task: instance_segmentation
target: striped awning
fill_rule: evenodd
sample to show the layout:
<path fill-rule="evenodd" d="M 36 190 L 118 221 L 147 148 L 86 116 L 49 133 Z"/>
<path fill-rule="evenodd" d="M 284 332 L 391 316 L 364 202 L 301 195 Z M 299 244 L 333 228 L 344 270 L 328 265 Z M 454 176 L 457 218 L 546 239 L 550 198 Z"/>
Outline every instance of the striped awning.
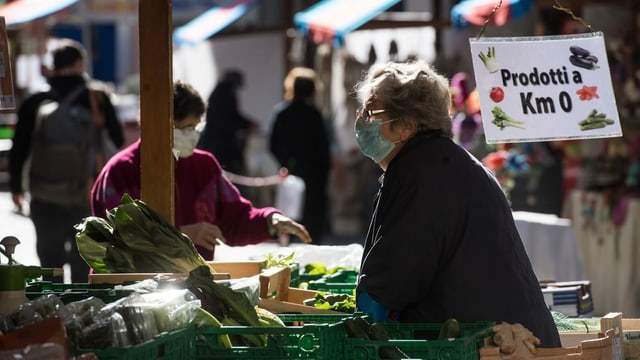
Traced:
<path fill-rule="evenodd" d="M 6 25 L 13 25 L 27 22 L 46 16 L 64 9 L 69 6 L 74 4 L 79 0 L 17 0 L 0 7 L 0 16 L 4 16 Z"/>
<path fill-rule="evenodd" d="M 295 26 L 317 43 L 326 42 L 330 42 L 339 47 L 343 44 L 345 35 L 361 26 L 399 2 L 401 0 L 323 0 L 307 9 L 294 15 L 294 20 Z"/>
<path fill-rule="evenodd" d="M 173 34 L 173 39 L 175 43 L 180 45 L 187 44 L 195 44 L 205 40 L 222 30 L 237 20 L 256 4 L 259 0 L 233 0 L 230 4 L 211 8 L 184 25 L 177 28 Z"/>
<path fill-rule="evenodd" d="M 490 24 L 501 26 L 505 24 L 510 20 L 526 15 L 534 7 L 534 0 L 503 0 L 499 8 L 491 15 L 495 7 L 500 4 L 500 0 L 464 0 L 452 7 L 451 14 L 451 20 L 452 24 L 455 29 L 461 29 L 474 25 L 479 26 L 483 25 L 488 18 L 492 16 Z"/>

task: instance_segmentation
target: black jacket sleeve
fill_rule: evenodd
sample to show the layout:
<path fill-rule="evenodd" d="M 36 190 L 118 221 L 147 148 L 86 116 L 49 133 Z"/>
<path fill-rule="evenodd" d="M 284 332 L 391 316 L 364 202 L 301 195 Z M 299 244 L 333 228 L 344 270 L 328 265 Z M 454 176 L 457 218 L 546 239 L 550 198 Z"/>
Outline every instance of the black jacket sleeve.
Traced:
<path fill-rule="evenodd" d="M 47 93 L 37 93 L 27 98 L 19 107 L 17 115 L 18 119 L 16 125 L 13 139 L 12 140 L 12 147 L 9 153 L 9 181 L 10 191 L 14 194 L 23 192 L 22 179 L 23 168 L 30 153 L 32 135 L 35 123 L 37 109 L 42 102 L 48 97 Z"/>
<path fill-rule="evenodd" d="M 110 100 L 108 95 L 104 92 L 100 92 L 101 99 L 100 103 L 102 104 L 102 111 L 105 117 L 105 128 L 107 131 L 111 140 L 116 148 L 120 149 L 124 143 L 124 134 L 122 126 L 117 116 L 115 108 Z"/>

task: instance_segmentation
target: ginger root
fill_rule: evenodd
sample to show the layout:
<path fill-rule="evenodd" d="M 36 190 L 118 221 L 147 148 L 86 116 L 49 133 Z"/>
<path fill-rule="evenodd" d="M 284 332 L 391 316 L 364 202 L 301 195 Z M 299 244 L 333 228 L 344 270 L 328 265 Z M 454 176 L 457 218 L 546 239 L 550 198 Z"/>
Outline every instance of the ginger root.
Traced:
<path fill-rule="evenodd" d="M 510 324 L 504 322 L 493 326 L 494 334 L 493 341 L 500 349 L 500 353 L 511 355 L 517 359 L 522 359 L 533 358 L 537 351 L 536 346 L 540 346 L 540 340 L 532 334 L 533 333 L 520 324 Z"/>

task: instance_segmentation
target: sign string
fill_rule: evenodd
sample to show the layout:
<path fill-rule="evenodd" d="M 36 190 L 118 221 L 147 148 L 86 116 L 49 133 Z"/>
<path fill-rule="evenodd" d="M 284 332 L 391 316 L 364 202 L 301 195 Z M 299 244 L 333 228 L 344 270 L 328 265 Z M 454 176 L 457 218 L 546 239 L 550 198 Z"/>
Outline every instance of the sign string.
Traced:
<path fill-rule="evenodd" d="M 551 6 L 557 10 L 562 11 L 569 15 L 572 19 L 577 21 L 581 23 L 590 33 L 594 33 L 594 31 L 591 25 L 587 24 L 582 18 L 575 15 L 572 10 L 562 5 L 561 5 L 559 0 L 555 0 L 556 5 Z"/>
<path fill-rule="evenodd" d="M 499 1 L 494 7 L 491 12 L 487 17 L 480 31 L 477 36 L 476 40 L 478 40 L 481 38 L 489 23 L 493 18 L 496 12 L 502 5 L 503 0 L 499 0 Z"/>
<path fill-rule="evenodd" d="M 569 15 L 572 19 L 577 21 L 581 23 L 590 33 L 594 33 L 592 26 L 586 23 L 582 18 L 575 15 L 572 10 L 562 5 L 559 0 L 555 0 L 556 5 L 551 6 L 556 10 L 564 12 Z M 502 5 L 503 0 L 499 0 L 499 1 L 493 8 L 490 14 L 489 14 L 477 36 L 476 40 L 479 40 L 481 38 L 489 24 L 492 20 L 496 12 Z"/>

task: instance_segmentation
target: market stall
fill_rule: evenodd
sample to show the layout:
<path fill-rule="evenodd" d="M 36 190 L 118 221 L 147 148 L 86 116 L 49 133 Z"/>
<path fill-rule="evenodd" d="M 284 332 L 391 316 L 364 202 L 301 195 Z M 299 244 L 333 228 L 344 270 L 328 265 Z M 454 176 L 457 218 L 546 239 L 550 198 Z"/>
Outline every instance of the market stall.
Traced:
<path fill-rule="evenodd" d="M 594 309 L 594 314 L 603 314 L 610 311 L 619 311 L 629 317 L 640 317 L 640 312 L 638 305 L 640 301 L 640 282 L 637 259 L 640 255 L 640 247 L 637 242 L 640 237 L 640 226 L 637 221 L 640 217 L 640 198 L 629 196 L 626 201 L 615 204 L 615 200 L 601 192 L 575 191 L 571 197 L 571 216 L 573 220 L 572 226 L 578 240 L 578 246 L 587 278 L 591 280 L 593 285 Z"/>
<path fill-rule="evenodd" d="M 225 262 L 265 261 L 255 271 L 243 274 L 242 278 L 217 270 L 215 262 L 198 264 L 191 268 L 164 268 L 143 281 L 81 284 L 42 284 L 24 290 L 30 301 L 19 314 L 31 310 L 31 319 L 45 318 L 42 322 L 21 323 L 22 329 L 33 334 L 47 326 L 49 337 L 43 340 L 62 345 L 50 350 L 63 358 L 67 331 L 74 355 L 96 354 L 102 359 L 204 359 L 208 358 L 235 359 L 277 358 L 336 359 L 420 358 L 425 359 L 500 359 L 504 358 L 597 359 L 620 358 L 624 329 L 636 330 L 636 323 L 622 322 L 621 315 L 573 322 L 563 318 L 562 326 L 572 332 L 574 342 L 570 345 L 563 341 L 564 348 L 536 349 L 536 337 L 520 325 L 485 322 L 459 323 L 454 319 L 432 324 L 386 322 L 373 324 L 369 314 L 353 312 L 355 277 L 348 278 L 350 288 L 334 288 L 336 295 L 311 289 L 313 281 L 333 279 L 331 269 L 342 268 L 356 273 L 362 254 L 361 245 L 333 246 L 294 244 L 284 247 L 274 242 L 243 247 L 217 246 L 215 260 Z M 172 131 L 170 1 L 140 0 L 141 75 L 141 107 L 143 150 L 142 180 L 143 200 L 166 219 L 174 219 L 173 171 L 173 159 L 170 147 Z M 516 212 L 513 216 L 539 279 L 576 280 L 594 276 L 595 257 L 583 242 L 587 237 L 574 238 L 567 219 Z M 135 249 L 135 255 L 121 253 L 93 268 L 117 274 L 119 269 L 152 271 L 148 266 L 157 258 L 176 266 L 185 264 L 167 248 L 146 254 L 146 245 Z M 637 227 L 628 226 L 606 244 L 617 244 L 603 252 L 629 258 L 623 263 L 630 265 L 636 250 L 632 240 L 637 236 Z M 186 239 L 163 223 L 161 233 L 178 242 Z M 88 232 L 86 226 L 81 232 L 85 237 L 111 236 L 125 231 Z M 634 291 L 635 281 L 632 276 L 615 278 L 627 285 L 625 291 Z M 631 201 L 628 207 L 631 220 L 640 213 L 640 204 Z M 306 264 L 323 263 L 325 272 L 312 273 Z M 127 268 L 143 257 L 145 268 Z M 597 293 L 596 305 L 609 294 Z M 630 300 L 627 316 L 635 316 Z M 597 246 L 602 237 L 599 231 L 591 231 L 598 237 Z M 599 287 L 607 280 L 603 277 L 597 279 Z M 599 311 L 610 309 L 603 301 Z M 583 272 L 581 260 L 589 260 Z M 628 304 L 622 303 L 616 310 L 626 309 Z M 580 247 L 582 259 L 575 250 Z M 603 254 L 598 247 L 598 258 Z"/>
<path fill-rule="evenodd" d="M 579 252 L 578 241 L 571 225 L 571 219 L 561 218 L 555 215 L 517 211 L 513 213 L 519 233 L 539 281 L 551 280 L 556 281 L 575 281 L 587 279 Z"/>

